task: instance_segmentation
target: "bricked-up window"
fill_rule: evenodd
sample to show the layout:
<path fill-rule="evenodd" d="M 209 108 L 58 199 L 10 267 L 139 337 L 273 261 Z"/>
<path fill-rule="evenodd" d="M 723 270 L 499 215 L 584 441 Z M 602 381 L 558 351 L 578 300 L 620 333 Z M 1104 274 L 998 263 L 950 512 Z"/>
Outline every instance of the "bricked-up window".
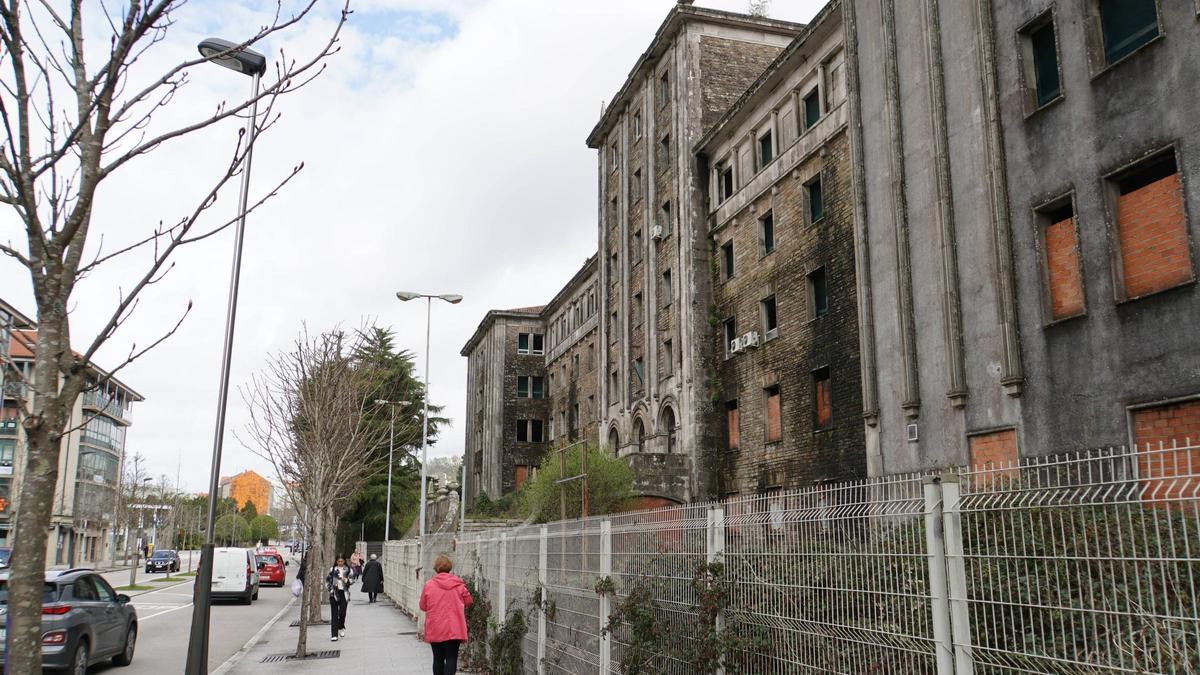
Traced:
<path fill-rule="evenodd" d="M 771 295 L 760 302 L 760 311 L 765 340 L 769 340 L 778 336 L 778 330 L 776 300 L 775 295 Z"/>
<path fill-rule="evenodd" d="M 630 184 L 631 202 L 636 202 L 642 198 L 643 186 L 642 173 L 640 169 L 638 169 L 633 172 Z"/>
<path fill-rule="evenodd" d="M 640 263 L 643 257 L 642 234 L 640 229 L 633 232 L 631 239 L 631 249 L 630 254 L 633 264 Z"/>
<path fill-rule="evenodd" d="M 590 421 L 595 419 L 595 395 L 589 395 L 587 399 L 587 419 Z"/>
<path fill-rule="evenodd" d="M 722 262 L 724 277 L 726 280 L 731 279 L 734 275 L 734 254 L 733 241 L 731 240 L 721 246 L 722 256 Z"/>
<path fill-rule="evenodd" d="M 589 372 L 595 369 L 595 347 L 594 343 L 589 343 L 587 347 L 587 365 Z"/>
<path fill-rule="evenodd" d="M 673 301 L 673 296 L 672 273 L 670 269 L 667 269 L 662 272 L 661 279 L 661 293 L 660 291 L 661 305 L 664 307 L 669 306 Z"/>
<path fill-rule="evenodd" d="M 782 441 L 782 417 L 780 388 L 775 386 L 764 388 L 765 406 L 766 434 L 765 439 L 767 443 Z"/>
<path fill-rule="evenodd" d="M 657 159 L 660 171 L 669 169 L 669 165 L 671 157 L 670 148 L 670 136 L 668 132 L 660 139 L 658 150 L 659 154 Z"/>
<path fill-rule="evenodd" d="M 809 318 L 814 319 L 826 315 L 829 308 L 825 267 L 821 267 L 807 274 L 807 285 L 809 304 Z"/>
<path fill-rule="evenodd" d="M 985 485 L 993 480 L 1002 479 L 1017 479 L 1021 473 L 1018 466 L 1019 456 L 1015 429 L 1007 429 L 988 433 L 968 435 L 971 471 L 976 472 L 974 479 L 976 483 Z"/>
<path fill-rule="evenodd" d="M 668 237 L 672 232 L 673 228 L 672 205 L 668 199 L 662 203 L 659 215 L 659 224 L 662 228 L 663 237 Z"/>
<path fill-rule="evenodd" d="M 608 267 L 608 275 L 609 283 L 611 283 L 618 278 L 619 274 L 618 261 L 618 254 L 614 252 L 610 255 Z"/>
<path fill-rule="evenodd" d="M 1026 86 L 1032 94 L 1033 108 L 1039 108 L 1057 99 L 1061 93 L 1059 65 L 1054 21 L 1052 12 L 1047 11 L 1021 29 L 1020 34 L 1024 53 Z"/>
<path fill-rule="evenodd" d="M 1146 488 L 1142 493 L 1144 499 L 1163 500 L 1167 499 L 1184 500 L 1195 495 L 1200 482 L 1195 476 L 1196 467 L 1200 467 L 1200 399 L 1132 410 L 1133 435 L 1138 457 L 1138 474 Z M 1176 502 L 1181 506 L 1186 502 Z"/>
<path fill-rule="evenodd" d="M 732 343 L 738 336 L 736 326 L 736 322 L 734 317 L 730 317 L 723 322 L 724 349 L 726 358 L 732 355 Z"/>
<path fill-rule="evenodd" d="M 731 159 L 718 168 L 718 179 L 719 203 L 722 203 L 732 196 L 735 190 L 733 165 Z"/>
<path fill-rule="evenodd" d="M 1178 286 L 1193 279 L 1182 186 L 1173 152 L 1168 152 L 1110 178 L 1116 203 L 1116 215 L 1124 298 L 1132 299 Z"/>
<path fill-rule="evenodd" d="M 740 419 L 737 399 L 726 401 L 725 407 L 726 413 L 728 434 L 727 439 L 727 446 L 729 450 L 738 450 L 740 446 Z"/>
<path fill-rule="evenodd" d="M 833 423 L 832 401 L 830 371 L 829 367 L 823 367 L 812 372 L 813 398 L 813 430 L 824 430 L 832 427 Z"/>
<path fill-rule="evenodd" d="M 1111 64 L 1130 54 L 1159 35 L 1156 0 L 1098 0 L 1098 5 L 1105 60 Z"/>
<path fill-rule="evenodd" d="M 758 167 L 760 170 L 769 164 L 774 159 L 774 149 L 772 133 L 768 130 L 758 137 L 759 161 Z"/>
<path fill-rule="evenodd" d="M 618 313 L 614 310 L 610 315 L 609 329 L 611 338 L 611 342 L 616 342 L 618 337 L 619 328 L 618 321 Z"/>
<path fill-rule="evenodd" d="M 819 175 L 805 185 L 805 189 L 809 208 L 808 210 L 810 223 L 815 223 L 825 216 L 825 208 L 822 181 Z"/>
<path fill-rule="evenodd" d="M 759 219 L 759 236 L 761 244 L 761 250 L 763 255 L 769 254 L 775 250 L 775 230 L 773 218 L 773 212 L 769 211 Z"/>
<path fill-rule="evenodd" d="M 615 402 L 619 399 L 619 373 L 617 369 L 613 369 L 610 374 L 609 383 L 609 397 L 610 403 Z"/>
<path fill-rule="evenodd" d="M 673 374 L 674 366 L 674 353 L 672 340 L 666 338 L 663 342 L 662 366 L 664 377 L 668 377 Z"/>
<path fill-rule="evenodd" d="M 1050 320 L 1055 321 L 1084 314 L 1085 306 L 1076 222 L 1072 202 L 1067 201 L 1040 211 L 1037 217 L 1044 223 L 1042 235 L 1047 304 Z"/>
<path fill-rule="evenodd" d="M 515 489 L 519 489 L 530 475 L 530 467 L 526 465 L 517 465 L 515 468 Z"/>
<path fill-rule="evenodd" d="M 821 111 L 819 91 L 815 86 L 803 99 L 803 111 L 804 129 L 807 130 L 816 124 L 819 120 L 821 116 Z"/>
<path fill-rule="evenodd" d="M 656 91 L 656 96 L 658 104 L 660 108 L 666 105 L 670 99 L 670 80 L 669 73 L 664 71 L 660 77 Z"/>
<path fill-rule="evenodd" d="M 634 326 L 640 326 L 643 322 L 643 297 L 641 291 L 633 294 L 632 298 L 633 302 L 633 322 Z"/>

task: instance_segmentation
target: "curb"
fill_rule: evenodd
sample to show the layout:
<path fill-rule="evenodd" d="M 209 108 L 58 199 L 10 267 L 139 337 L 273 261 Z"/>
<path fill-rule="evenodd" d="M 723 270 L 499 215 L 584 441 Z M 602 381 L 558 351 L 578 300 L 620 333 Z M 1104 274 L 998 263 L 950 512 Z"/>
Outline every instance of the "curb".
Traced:
<path fill-rule="evenodd" d="M 285 605 L 246 642 L 240 650 L 231 656 L 217 668 L 210 673 L 210 675 L 223 675 L 231 671 L 258 643 L 262 638 L 295 603 L 297 598 L 293 596 Z"/>

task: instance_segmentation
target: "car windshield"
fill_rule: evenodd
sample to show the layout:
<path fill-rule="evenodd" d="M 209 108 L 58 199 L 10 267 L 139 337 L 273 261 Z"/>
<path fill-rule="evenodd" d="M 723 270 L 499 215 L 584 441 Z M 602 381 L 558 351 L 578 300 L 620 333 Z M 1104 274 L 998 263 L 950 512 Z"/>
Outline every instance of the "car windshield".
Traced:
<path fill-rule="evenodd" d="M 272 555 L 260 555 L 256 556 L 258 564 L 277 564 L 278 560 L 276 556 Z"/>
<path fill-rule="evenodd" d="M 59 593 L 57 584 L 50 582 L 45 582 L 43 588 L 42 604 L 57 602 Z M 8 580 L 0 580 L 0 605 L 6 605 L 8 593 Z"/>
<path fill-rule="evenodd" d="M 168 550 L 161 551 L 157 551 L 153 553 L 152 558 L 162 559 L 166 558 L 170 558 L 174 555 L 174 551 Z"/>
<path fill-rule="evenodd" d="M 5 547 L 0 549 L 0 566 L 7 566 L 11 555 L 11 548 Z"/>

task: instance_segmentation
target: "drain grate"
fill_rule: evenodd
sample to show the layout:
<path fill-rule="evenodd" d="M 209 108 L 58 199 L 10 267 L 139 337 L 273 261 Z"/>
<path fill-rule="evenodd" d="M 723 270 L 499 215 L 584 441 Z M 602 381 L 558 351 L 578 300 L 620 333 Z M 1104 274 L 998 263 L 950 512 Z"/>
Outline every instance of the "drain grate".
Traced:
<path fill-rule="evenodd" d="M 326 625 L 330 624 L 328 620 L 322 620 L 320 621 L 308 621 L 308 626 Z M 290 627 L 299 627 L 301 622 L 297 620 L 290 623 Z"/>
<path fill-rule="evenodd" d="M 398 633 L 398 635 L 403 636 L 413 636 L 417 635 L 417 631 L 402 631 Z"/>
<path fill-rule="evenodd" d="M 324 651 L 311 652 L 307 654 L 304 660 L 316 660 L 337 658 L 340 657 L 340 650 L 322 650 Z M 297 660 L 294 654 L 290 653 L 284 654 L 274 654 L 266 656 L 262 659 L 261 663 L 280 663 Z"/>

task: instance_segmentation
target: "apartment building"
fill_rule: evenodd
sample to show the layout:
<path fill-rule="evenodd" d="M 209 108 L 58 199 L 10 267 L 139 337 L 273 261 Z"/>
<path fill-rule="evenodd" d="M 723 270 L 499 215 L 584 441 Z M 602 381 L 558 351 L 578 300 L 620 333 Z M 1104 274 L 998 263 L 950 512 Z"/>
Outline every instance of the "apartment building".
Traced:
<path fill-rule="evenodd" d="M 706 198 L 712 266 L 713 363 L 711 392 L 717 406 L 711 425 L 720 432 L 702 455 L 709 464 L 710 494 L 758 493 L 865 475 L 855 261 L 855 226 L 848 126 L 849 114 L 840 1 L 828 4 L 696 145 L 701 165 L 708 167 Z"/>
<path fill-rule="evenodd" d="M 90 368 L 91 381 L 75 403 L 60 456 L 47 551 L 47 564 L 92 564 L 110 557 L 116 534 L 114 527 L 120 478 L 127 430 L 131 423 L 131 404 L 145 400 L 140 394 L 93 364 Z M 28 389 L 33 383 L 33 362 L 37 336 L 35 323 L 0 300 L 0 319 L 4 319 L 7 352 L 4 356 L 3 411 L 0 415 L 0 501 L 0 540 L 7 546 L 12 523 L 19 513 L 19 504 L 14 508 L 12 502 L 18 494 L 24 463 L 24 430 L 19 422 L 28 406 Z"/>
<path fill-rule="evenodd" d="M 872 474 L 893 473 L 957 463 L 997 461 L 1088 447 L 1164 441 L 1200 436 L 1200 342 L 1189 327 L 1200 325 L 1200 292 L 1195 284 L 1200 193 L 1193 185 L 1200 170 L 1200 125 L 1193 82 L 1200 78 L 1200 7 L 1193 1 L 1132 0 L 926 2 L 917 7 L 886 0 L 878 3 L 845 3 L 847 64 L 855 112 L 850 123 L 859 225 L 864 231 L 858 273 L 867 298 L 861 316 L 868 463 Z"/>
<path fill-rule="evenodd" d="M 219 481 L 219 494 L 222 499 L 232 498 L 237 504 L 237 509 L 244 509 L 247 502 L 252 502 L 258 514 L 270 514 L 274 505 L 273 492 L 274 488 L 268 480 L 252 470 L 247 470 L 230 477 L 221 477 Z"/>
<path fill-rule="evenodd" d="M 598 151 L 599 210 L 598 239 L 600 302 L 599 335 L 601 436 L 610 450 L 629 459 L 636 475 L 658 485 L 656 497 L 663 503 L 689 501 L 700 496 L 706 480 L 700 450 L 711 443 L 708 358 L 712 350 L 708 312 L 711 301 L 707 223 L 701 190 L 708 177 L 698 172 L 692 147 L 804 27 L 798 24 L 695 7 L 680 2 L 670 12 L 589 135 L 586 143 Z"/>

